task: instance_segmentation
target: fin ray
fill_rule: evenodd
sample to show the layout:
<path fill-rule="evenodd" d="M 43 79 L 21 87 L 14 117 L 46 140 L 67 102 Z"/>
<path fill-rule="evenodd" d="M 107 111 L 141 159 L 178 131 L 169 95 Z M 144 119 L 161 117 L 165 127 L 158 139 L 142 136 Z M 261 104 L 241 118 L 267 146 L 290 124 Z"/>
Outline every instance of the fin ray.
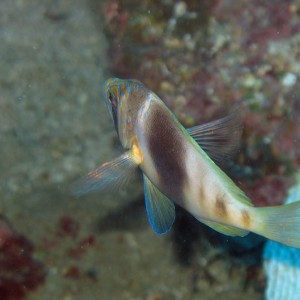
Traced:
<path fill-rule="evenodd" d="M 238 149 L 242 130 L 241 114 L 241 110 L 240 107 L 227 116 L 220 119 L 215 120 L 208 123 L 199 125 L 194 127 L 188 128 L 187 131 L 195 140 L 206 153 L 215 161 L 221 163 L 234 155 Z"/>
<path fill-rule="evenodd" d="M 71 192 L 74 196 L 78 197 L 90 192 L 110 188 L 119 188 L 125 184 L 132 176 L 137 167 L 129 151 L 109 162 L 103 164 L 97 168 L 89 172 L 71 184 Z"/>
<path fill-rule="evenodd" d="M 273 207 L 256 207 L 255 210 L 258 222 L 253 230 L 254 232 L 259 234 L 270 239 L 289 246 L 293 247 L 300 248 L 300 201 L 297 202 Z"/>

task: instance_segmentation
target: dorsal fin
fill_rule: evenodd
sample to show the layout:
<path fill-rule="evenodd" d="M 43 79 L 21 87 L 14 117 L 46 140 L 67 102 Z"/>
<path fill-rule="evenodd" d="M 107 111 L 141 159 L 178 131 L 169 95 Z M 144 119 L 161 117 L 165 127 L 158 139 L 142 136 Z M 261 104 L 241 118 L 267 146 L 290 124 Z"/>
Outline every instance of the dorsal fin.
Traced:
<path fill-rule="evenodd" d="M 215 161 L 222 164 L 222 163 L 230 158 L 235 154 L 239 147 L 240 139 L 243 126 L 241 120 L 241 110 L 239 107 L 226 117 L 212 121 L 208 123 L 199 125 L 194 127 L 188 128 L 187 131 L 195 140 L 206 153 Z"/>

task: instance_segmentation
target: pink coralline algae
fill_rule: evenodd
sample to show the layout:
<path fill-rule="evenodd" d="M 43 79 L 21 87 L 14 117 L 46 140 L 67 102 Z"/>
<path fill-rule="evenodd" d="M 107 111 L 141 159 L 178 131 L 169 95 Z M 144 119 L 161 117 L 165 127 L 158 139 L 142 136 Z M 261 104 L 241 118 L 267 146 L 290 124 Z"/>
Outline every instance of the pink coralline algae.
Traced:
<path fill-rule="evenodd" d="M 74 238 L 77 237 L 80 229 L 80 226 L 78 222 L 72 218 L 67 216 L 63 216 L 59 219 L 59 223 L 58 234 L 62 236 L 69 236 Z"/>
<path fill-rule="evenodd" d="M 7 300 L 13 300 L 24 299 L 27 293 L 35 289 L 44 282 L 45 276 L 44 266 L 32 257 L 34 249 L 32 243 L 25 238 L 25 237 L 14 232 L 7 223 L 1 216 L 0 221 L 0 299 Z"/>

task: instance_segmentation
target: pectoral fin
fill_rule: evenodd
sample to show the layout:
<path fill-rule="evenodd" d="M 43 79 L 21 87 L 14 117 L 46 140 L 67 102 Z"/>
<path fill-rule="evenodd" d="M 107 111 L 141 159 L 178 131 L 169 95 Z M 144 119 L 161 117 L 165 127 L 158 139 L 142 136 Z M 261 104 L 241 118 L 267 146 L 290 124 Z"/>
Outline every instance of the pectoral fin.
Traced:
<path fill-rule="evenodd" d="M 175 207 L 172 201 L 168 198 L 156 188 L 148 178 L 145 175 L 143 176 L 144 180 L 145 204 L 149 222 L 153 230 L 158 234 L 163 234 L 169 231 L 174 223 L 175 217 Z"/>
<path fill-rule="evenodd" d="M 241 109 L 238 109 L 229 115 L 223 118 L 204 124 L 203 124 L 187 129 L 188 132 L 195 140 L 206 153 L 215 161 L 221 163 L 225 160 L 229 158 L 236 152 L 238 148 L 242 130 L 241 117 Z"/>
<path fill-rule="evenodd" d="M 119 157 L 109 162 L 103 164 L 94 170 L 91 171 L 76 181 L 71 185 L 71 191 L 74 196 L 78 197 L 89 192 L 102 189 L 111 188 L 118 189 L 127 182 L 132 176 L 137 167 L 137 165 L 134 160 L 130 152 L 127 152 Z"/>
<path fill-rule="evenodd" d="M 218 232 L 229 236 L 240 236 L 242 237 L 248 234 L 249 232 L 245 230 L 240 229 L 232 226 L 225 225 L 211 221 L 201 220 L 201 222 Z"/>

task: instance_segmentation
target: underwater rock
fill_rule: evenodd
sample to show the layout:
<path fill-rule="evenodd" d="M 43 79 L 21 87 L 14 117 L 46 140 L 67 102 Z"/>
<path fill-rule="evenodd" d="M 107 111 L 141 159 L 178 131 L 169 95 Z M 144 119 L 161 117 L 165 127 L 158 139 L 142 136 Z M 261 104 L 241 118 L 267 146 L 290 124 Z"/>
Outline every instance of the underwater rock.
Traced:
<path fill-rule="evenodd" d="M 288 300 L 294 300 L 299 299 L 300 291 L 300 249 L 298 249 L 286 246 L 273 241 L 268 241 L 265 247 L 263 256 L 264 262 L 264 267 L 267 279 L 267 287 L 265 291 L 265 300 L 279 300 L 283 299 Z M 298 185 L 290 189 L 288 199 L 287 197 L 286 203 L 291 203 L 300 200 L 300 181 L 298 181 Z"/>

